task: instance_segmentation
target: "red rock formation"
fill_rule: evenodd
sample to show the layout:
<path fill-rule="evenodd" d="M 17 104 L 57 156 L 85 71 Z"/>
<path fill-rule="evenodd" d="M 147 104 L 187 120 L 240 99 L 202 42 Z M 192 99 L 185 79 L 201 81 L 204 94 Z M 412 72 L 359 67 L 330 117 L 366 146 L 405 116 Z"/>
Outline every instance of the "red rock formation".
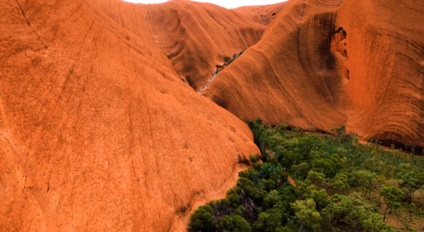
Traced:
<path fill-rule="evenodd" d="M 424 23 L 424 2 L 411 0 L 393 1 L 378 0 L 372 1 L 362 0 L 358 1 L 346 0 L 338 12 L 336 28 L 343 27 L 347 35 L 344 44 L 347 55 L 345 62 L 346 70 L 350 75 L 345 86 L 348 97 L 349 105 L 347 113 L 349 120 L 348 124 L 349 128 L 363 136 L 366 140 L 374 138 L 388 145 L 395 142 L 417 147 L 424 147 L 424 62 Z"/>
<path fill-rule="evenodd" d="M 2 231 L 129 231 L 183 231 L 189 212 L 198 204 L 224 196 L 226 190 L 233 185 L 241 167 L 238 160 L 258 151 L 251 139 L 251 133 L 245 123 L 195 92 L 183 82 L 166 56 L 155 44 L 148 25 L 143 19 L 146 8 L 116 1 L 69 1 L 16 0 L 0 2 L 0 73 L 0 227 Z"/>
<path fill-rule="evenodd" d="M 286 4 L 286 2 L 281 2 L 283 3 L 271 4 L 273 5 L 255 6 L 246 6 L 233 9 L 233 11 L 240 15 L 241 15 L 246 18 L 250 18 L 259 23 L 265 25 L 267 25 L 273 21 L 273 20 L 278 14 L 281 10 Z"/>
<path fill-rule="evenodd" d="M 251 132 L 243 122 L 261 117 L 267 123 L 281 123 L 327 130 L 334 126 L 347 124 L 349 128 L 365 137 L 423 147 L 423 57 L 424 5 L 420 1 L 356 0 L 294 0 L 268 7 L 251 7 L 229 10 L 208 4 L 175 1 L 160 5 L 136 5 L 113 0 L 46 1 L 42 0 L 9 0 L 0 3 L 0 229 L 8 231 L 79 231 L 84 230 L 183 231 L 190 212 L 199 204 L 223 196 L 227 188 L 234 184 L 240 166 L 239 161 L 258 151 L 251 138 Z M 210 80 L 218 66 L 221 70 L 199 95 L 192 89 L 201 90 Z M 239 57 L 233 55 L 245 49 Z"/>
<path fill-rule="evenodd" d="M 282 122 L 296 126 L 317 128 L 327 130 L 347 123 L 348 129 L 360 134 L 366 140 L 373 138 L 381 141 L 385 144 L 398 143 L 416 147 L 424 147 L 424 121 L 423 82 L 424 26 L 418 22 L 424 21 L 424 4 L 412 0 L 396 1 L 375 1 L 331 0 L 325 1 L 312 0 L 308 1 L 290 1 L 286 3 L 277 17 L 265 32 L 262 39 L 218 75 L 203 94 L 245 121 L 252 120 L 261 117 L 265 122 L 274 124 Z"/>
<path fill-rule="evenodd" d="M 328 130 L 332 127 L 345 124 L 347 119 L 345 115 L 338 109 L 343 96 L 342 82 L 336 60 L 330 51 L 331 37 L 333 31 L 336 12 L 340 5 L 340 1 L 326 1 L 325 4 L 319 1 L 288 1 L 277 17 L 264 34 L 262 39 L 254 46 L 245 51 L 242 55 L 216 77 L 204 94 L 245 121 L 253 120 L 259 117 L 263 119 L 265 123 L 277 124 L 282 122 L 306 128 L 311 127 Z"/>
<path fill-rule="evenodd" d="M 185 80 L 197 91 L 203 88 L 207 82 L 213 75 L 216 66 L 221 65 L 224 60 L 256 43 L 260 39 L 265 27 L 265 26 L 247 18 L 243 18 L 231 11 L 211 4 L 185 1 L 172 1 L 167 3 L 159 5 L 153 5 L 146 8 L 146 22 L 150 28 L 157 46 L 163 50 L 171 61 L 183 80 Z"/>

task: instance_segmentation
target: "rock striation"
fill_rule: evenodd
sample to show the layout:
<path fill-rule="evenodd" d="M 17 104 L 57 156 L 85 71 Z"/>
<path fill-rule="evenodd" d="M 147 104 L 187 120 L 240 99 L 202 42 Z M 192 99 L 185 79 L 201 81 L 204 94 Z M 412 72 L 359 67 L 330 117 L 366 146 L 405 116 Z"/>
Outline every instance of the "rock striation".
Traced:
<path fill-rule="evenodd" d="M 246 124 L 208 99 L 198 94 L 182 80 L 164 51 L 158 48 L 146 16 L 149 8 L 116 1 L 70 1 L 14 0 L 0 2 L 0 71 L 0 229 L 7 231 L 183 231 L 190 212 L 199 204 L 224 196 L 226 190 L 234 184 L 238 171 L 246 167 L 241 162 L 258 151 L 251 138 L 251 133 Z"/>
<path fill-rule="evenodd" d="M 345 0 L 338 13 L 336 27 L 344 27 L 346 38 L 342 45 L 346 51 L 345 66 L 342 72 L 348 74 L 345 88 L 348 98 L 348 105 L 346 113 L 349 117 L 348 127 L 363 136 L 365 140 L 376 139 L 386 145 L 397 144 L 403 144 L 423 149 L 424 145 L 424 97 L 424 25 L 420 24 L 424 19 L 424 2 L 411 0 L 393 1 L 385 1 L 381 0 L 375 1 L 349 1 Z"/>
<path fill-rule="evenodd" d="M 280 123 L 329 131 L 332 127 L 346 125 L 348 130 L 358 133 L 366 140 L 377 139 L 388 145 L 392 143 L 419 148 L 424 147 L 424 68 L 424 2 L 411 0 L 294 0 L 270 6 L 246 7 L 230 10 L 209 4 L 181 0 L 152 5 L 129 4 L 116 0 L 12 0 L 0 2 L 0 228 L 6 231 L 184 231 L 189 215 L 198 205 L 224 196 L 226 190 L 235 183 L 238 171 L 244 169 L 249 155 L 259 152 L 245 122 L 259 118 L 270 124 Z"/>
<path fill-rule="evenodd" d="M 423 60 L 424 54 L 424 27 L 418 23 L 424 20 L 424 3 L 408 0 L 397 2 L 393 1 L 309 0 L 311 1 L 290 1 L 285 4 L 278 15 L 265 31 L 261 40 L 247 50 L 227 68 L 218 74 L 207 90 L 202 93 L 243 120 L 248 121 L 260 117 L 267 123 L 276 124 L 283 122 L 290 125 L 319 129 L 328 131 L 335 126 L 347 125 L 347 129 L 359 134 L 365 140 L 379 141 L 385 145 L 394 144 L 423 150 L 424 144 L 423 130 L 424 122 L 423 82 L 424 78 Z"/>
<path fill-rule="evenodd" d="M 339 65 L 331 50 L 331 43 L 337 11 L 342 1 L 335 1 L 288 1 L 278 15 L 270 25 L 259 42 L 248 49 L 226 69 L 219 73 L 215 80 L 203 94 L 208 97 L 243 120 L 248 121 L 260 117 L 265 123 L 276 124 L 283 122 L 287 124 L 299 126 L 305 128 L 314 128 L 328 130 L 335 126 L 344 125 L 347 121 L 347 117 L 340 108 L 344 99 L 343 82 L 339 70 Z"/>

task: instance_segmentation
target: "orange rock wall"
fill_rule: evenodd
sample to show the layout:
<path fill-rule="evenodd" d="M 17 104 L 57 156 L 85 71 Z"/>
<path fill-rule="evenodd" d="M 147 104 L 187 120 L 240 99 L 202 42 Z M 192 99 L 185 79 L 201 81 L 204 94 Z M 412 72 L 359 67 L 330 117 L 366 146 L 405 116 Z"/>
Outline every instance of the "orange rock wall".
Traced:
<path fill-rule="evenodd" d="M 419 22 L 424 20 L 424 3 L 410 0 L 396 1 L 312 0 L 308 1 L 290 1 L 284 4 L 280 12 L 266 30 L 258 43 L 251 47 L 219 74 L 202 94 L 208 97 L 246 122 L 261 117 L 265 123 L 277 124 L 282 122 L 290 125 L 328 130 L 336 126 L 347 125 L 348 130 L 358 133 L 364 140 L 375 139 L 386 145 L 396 143 L 414 147 L 424 147 L 423 127 L 424 123 L 423 81 L 424 27 Z"/>
<path fill-rule="evenodd" d="M 224 196 L 226 190 L 234 184 L 239 170 L 245 168 L 239 161 L 259 151 L 252 141 L 252 135 L 244 122 L 260 117 L 267 123 L 285 123 L 290 125 L 328 130 L 335 126 L 344 125 L 368 139 L 372 137 L 423 147 L 423 58 L 424 6 L 420 1 L 356 0 L 294 0 L 271 6 L 228 10 L 208 4 L 174 1 L 160 5 L 136 5 L 113 0 L 46 1 L 42 0 L 0 0 L 0 229 L 7 231 L 75 231 L 94 230 L 117 231 L 183 231 L 190 213 L 200 204 Z M 227 66 L 209 83 L 217 65 L 244 49 L 248 49 Z M 206 87 L 200 94 L 195 92 Z"/>
<path fill-rule="evenodd" d="M 389 140 L 387 145 L 394 141 L 412 146 L 424 147 L 424 70 L 423 66 L 424 52 L 424 25 L 420 22 L 424 22 L 424 2 L 408 0 L 396 1 L 387 1 L 383 0 L 373 1 L 362 0 L 358 1 L 346 0 L 338 12 L 336 27 L 343 27 L 347 34 L 345 44 L 348 57 L 345 62 L 350 75 L 345 87 L 347 92 L 350 103 L 347 113 L 349 117 L 348 127 L 361 135 L 366 139 L 374 138 L 382 141 Z"/>
<path fill-rule="evenodd" d="M 249 6 L 241 7 L 233 9 L 231 10 L 233 11 L 240 15 L 244 18 L 250 18 L 259 23 L 265 25 L 269 25 L 275 18 L 281 10 L 285 6 L 287 2 L 282 2 L 276 4 L 260 6 Z"/>
<path fill-rule="evenodd" d="M 19 0 L 22 11 L 16 1 L 0 1 L 0 31 L 0 114 L 0 228 L 4 231 L 182 231 L 191 211 L 200 203 L 224 196 L 226 190 L 234 184 L 238 171 L 243 168 L 238 160 L 258 151 L 251 139 L 252 135 L 245 123 L 195 92 L 180 79 L 172 64 L 161 50 L 157 48 L 139 10 L 130 5 L 113 1 L 64 1 Z"/>
<path fill-rule="evenodd" d="M 260 39 L 265 27 L 265 26 L 247 18 L 243 18 L 231 11 L 211 4 L 183 1 L 173 1 L 163 4 L 150 6 L 146 8 L 146 22 L 149 26 L 157 46 L 163 50 L 175 67 L 181 78 L 186 81 L 197 91 L 201 90 L 206 84 L 208 80 L 212 77 L 217 65 L 221 65 L 226 57 L 230 57 L 234 54 L 244 50 L 254 44 Z"/>
<path fill-rule="evenodd" d="M 346 123 L 347 117 L 338 109 L 343 95 L 342 81 L 337 62 L 330 50 L 331 40 L 336 13 L 341 1 L 329 1 L 325 4 L 319 1 L 288 1 L 278 15 L 270 25 L 259 42 L 250 48 L 219 74 L 203 94 L 245 121 L 254 120 L 259 117 L 263 119 L 265 123 L 277 124 L 282 122 L 306 128 L 310 127 L 328 130 L 332 127 L 341 125 Z"/>

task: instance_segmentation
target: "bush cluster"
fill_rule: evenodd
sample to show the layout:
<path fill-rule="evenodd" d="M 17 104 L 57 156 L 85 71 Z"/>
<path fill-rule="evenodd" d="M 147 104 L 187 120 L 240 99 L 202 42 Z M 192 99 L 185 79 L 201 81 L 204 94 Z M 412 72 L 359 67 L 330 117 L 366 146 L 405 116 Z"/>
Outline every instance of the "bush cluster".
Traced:
<path fill-rule="evenodd" d="M 254 139 L 261 150 L 262 155 L 251 155 L 252 165 L 249 169 L 240 173 L 237 185 L 228 190 L 226 199 L 214 201 L 200 207 L 191 215 L 188 231 L 322 231 L 393 231 L 393 228 L 385 223 L 386 214 L 402 208 L 422 216 L 422 205 L 414 199 L 413 194 L 422 188 L 424 179 L 423 173 L 424 161 L 422 157 L 416 157 L 396 151 L 389 151 L 379 148 L 358 144 L 354 135 L 346 134 L 344 128 L 336 129 L 335 136 L 322 136 L 304 132 L 298 129 L 290 131 L 284 126 L 266 127 L 259 121 L 248 123 L 254 134 Z"/>

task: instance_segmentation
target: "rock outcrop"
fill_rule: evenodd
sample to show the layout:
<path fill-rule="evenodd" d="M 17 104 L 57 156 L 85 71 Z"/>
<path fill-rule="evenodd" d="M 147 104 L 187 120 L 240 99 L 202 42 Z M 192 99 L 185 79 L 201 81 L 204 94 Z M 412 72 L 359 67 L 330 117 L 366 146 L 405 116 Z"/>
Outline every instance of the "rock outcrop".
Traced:
<path fill-rule="evenodd" d="M 294 0 L 270 6 L 251 7 L 229 10 L 209 4 L 184 1 L 173 1 L 158 5 L 137 5 L 114 0 L 77 0 L 73 1 L 43 0 L 10 0 L 0 2 L 0 229 L 6 231 L 183 231 L 191 211 L 201 204 L 224 196 L 226 190 L 233 185 L 248 156 L 259 151 L 245 122 L 260 117 L 264 122 L 328 130 L 335 126 L 347 125 L 348 129 L 361 135 L 366 140 L 373 138 L 387 144 L 395 143 L 424 148 L 424 104 L 423 100 L 424 60 L 424 2 L 411 0 Z"/>
<path fill-rule="evenodd" d="M 190 212 L 199 204 L 224 196 L 226 190 L 234 184 L 239 170 L 246 166 L 239 163 L 258 150 L 251 139 L 252 135 L 246 124 L 208 99 L 196 93 L 191 87 L 184 83 L 165 53 L 157 47 L 146 17 L 147 8 L 117 1 L 70 1 L 14 0 L 0 2 L 0 116 L 0 229 L 4 231 L 183 231 Z"/>
<path fill-rule="evenodd" d="M 225 59 L 236 53 L 240 52 L 253 45 L 260 39 L 265 27 L 265 26 L 247 17 L 241 17 L 232 11 L 210 4 L 185 1 L 172 1 L 164 4 L 148 6 L 146 9 L 146 22 L 149 26 L 158 47 L 163 50 L 171 61 L 181 78 L 186 81 L 197 91 L 201 90 L 212 76 L 217 65 L 221 65 Z"/>
<path fill-rule="evenodd" d="M 219 105 L 227 109 L 245 121 L 253 120 L 259 117 L 266 123 L 277 124 L 282 122 L 306 128 L 314 128 L 328 130 L 333 127 L 342 125 L 346 123 L 347 117 L 339 108 L 344 98 L 342 80 L 339 70 L 337 61 L 331 51 L 331 43 L 336 14 L 341 2 L 337 0 L 324 2 L 318 1 L 289 1 L 270 25 L 259 42 L 248 49 L 226 69 L 219 73 L 214 82 L 210 84 L 208 90 L 204 91 L 204 95 L 212 99 Z"/>
<path fill-rule="evenodd" d="M 260 117 L 267 123 L 275 124 L 283 122 L 290 125 L 327 130 L 336 126 L 347 125 L 348 130 L 358 133 L 365 140 L 377 140 L 386 145 L 394 144 L 403 147 L 415 147 L 421 150 L 424 146 L 424 112 L 423 87 L 424 73 L 423 65 L 424 49 L 424 26 L 418 22 L 424 21 L 424 3 L 410 0 L 396 1 L 311 0 L 307 1 L 288 1 L 267 29 L 258 43 L 248 49 L 226 69 L 219 73 L 203 94 L 245 121 L 253 120 Z"/>
<path fill-rule="evenodd" d="M 424 143 L 424 25 L 418 22 L 424 22 L 424 2 L 411 0 L 391 1 L 380 0 L 376 1 L 368 1 L 364 0 L 358 1 L 346 0 L 338 12 L 336 28 L 344 27 L 346 38 L 342 43 L 346 50 L 345 69 L 341 71 L 349 75 L 346 81 L 345 88 L 349 105 L 346 112 L 349 118 L 348 127 L 361 135 L 366 139 L 376 139 L 386 145 L 397 144 L 403 144 L 423 149 Z"/>

